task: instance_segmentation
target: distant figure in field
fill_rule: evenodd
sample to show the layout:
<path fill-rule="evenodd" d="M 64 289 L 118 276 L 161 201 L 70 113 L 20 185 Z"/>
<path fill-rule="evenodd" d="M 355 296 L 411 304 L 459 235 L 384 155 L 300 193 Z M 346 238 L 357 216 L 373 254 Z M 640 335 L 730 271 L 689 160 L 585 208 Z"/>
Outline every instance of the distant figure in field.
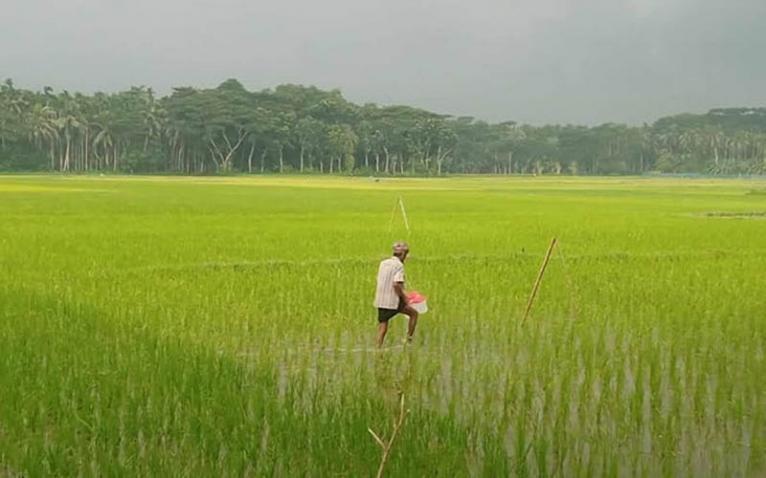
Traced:
<path fill-rule="evenodd" d="M 409 245 L 404 242 L 396 242 L 393 246 L 393 256 L 380 262 L 377 278 L 377 284 L 374 305 L 378 311 L 378 327 L 377 346 L 382 347 L 388 328 L 388 321 L 399 313 L 406 314 L 409 318 L 407 341 L 411 343 L 418 319 L 418 312 L 410 306 L 404 288 L 405 277 L 404 270 L 404 263 L 409 252 Z"/>

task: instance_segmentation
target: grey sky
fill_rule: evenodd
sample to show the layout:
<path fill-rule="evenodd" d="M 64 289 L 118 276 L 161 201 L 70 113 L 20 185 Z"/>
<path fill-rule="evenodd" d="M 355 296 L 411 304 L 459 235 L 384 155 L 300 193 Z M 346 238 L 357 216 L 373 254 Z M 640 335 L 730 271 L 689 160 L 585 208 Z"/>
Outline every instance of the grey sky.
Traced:
<path fill-rule="evenodd" d="M 145 83 L 166 94 L 172 85 L 212 86 L 229 77 L 239 78 L 249 89 L 260 89 L 288 82 L 340 88 L 352 101 L 409 104 L 455 115 L 470 115 L 489 120 L 513 119 L 533 123 L 649 122 L 667 113 L 702 112 L 717 106 L 766 106 L 766 0 L 312 0 L 0 0 L 0 77 L 12 77 L 20 86 L 38 88 L 46 85 L 80 91 L 111 91 Z"/>

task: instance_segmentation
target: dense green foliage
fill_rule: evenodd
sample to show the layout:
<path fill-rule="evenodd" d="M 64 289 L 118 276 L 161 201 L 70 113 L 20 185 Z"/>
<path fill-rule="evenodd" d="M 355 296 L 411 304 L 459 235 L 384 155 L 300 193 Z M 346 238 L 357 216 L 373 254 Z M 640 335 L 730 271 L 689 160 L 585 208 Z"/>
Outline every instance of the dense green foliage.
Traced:
<path fill-rule="evenodd" d="M 151 89 L 140 87 L 117 93 L 91 95 L 30 91 L 16 88 L 10 80 L 0 87 L 0 170 L 167 172 L 194 174 L 241 172 L 302 172 L 403 175 L 441 175 L 445 173 L 546 174 L 641 174 L 650 172 L 734 175 L 766 173 L 766 108 L 718 109 L 703 115 L 684 115 L 662 118 L 652 125 L 637 127 L 613 124 L 590 127 L 566 125 L 536 127 L 509 122 L 491 124 L 468 117 L 451 117 L 405 106 L 356 105 L 345 100 L 339 91 L 323 91 L 313 87 L 282 85 L 272 90 L 249 92 L 237 80 L 228 80 L 214 89 L 177 88 L 167 97 L 157 98 Z"/>
<path fill-rule="evenodd" d="M 766 469 L 766 342 L 763 236 L 766 182 L 656 179 L 508 178 L 393 179 L 256 177 L 240 178 L 142 178 L 75 176 L 0 177 L 0 476 L 373 476 L 380 453 L 366 428 L 390 434 L 398 390 L 404 390 L 411 411 L 390 462 L 391 476 L 761 476 Z M 376 323 L 371 305 L 377 264 L 393 240 L 407 236 L 400 217 L 390 215 L 399 194 L 407 204 L 413 251 L 407 266 L 409 286 L 428 294 L 431 311 L 422 317 L 413 347 L 402 348 L 404 321 L 395 318 L 386 351 L 373 350 Z M 531 318 L 522 327 L 518 322 L 548 241 L 554 234 L 560 239 Z"/>

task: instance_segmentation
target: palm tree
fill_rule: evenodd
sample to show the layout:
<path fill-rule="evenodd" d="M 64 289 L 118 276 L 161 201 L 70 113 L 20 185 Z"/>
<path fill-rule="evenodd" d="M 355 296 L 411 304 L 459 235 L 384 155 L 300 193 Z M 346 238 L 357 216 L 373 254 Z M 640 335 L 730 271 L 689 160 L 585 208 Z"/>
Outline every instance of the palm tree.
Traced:
<path fill-rule="evenodd" d="M 709 147 L 712 151 L 714 163 L 713 168 L 718 171 L 720 164 L 720 153 L 726 139 L 724 134 L 718 127 L 711 127 L 706 130 L 704 134 L 705 134 Z"/>
<path fill-rule="evenodd" d="M 110 163 L 110 153 L 112 153 L 112 160 L 114 160 L 115 151 L 114 153 L 115 142 L 113 133 L 109 126 L 104 124 L 99 125 L 100 130 L 95 136 L 93 140 L 93 147 L 99 163 L 103 161 L 105 167 L 109 167 Z M 99 156 L 99 147 L 103 153 L 103 157 Z"/>
<path fill-rule="evenodd" d="M 56 113 L 51 107 L 39 103 L 35 103 L 27 114 L 26 121 L 26 128 L 28 132 L 29 140 L 41 150 L 45 144 L 47 146 L 51 163 L 51 169 L 55 169 L 55 146 L 59 139 L 59 137 L 56 120 Z"/>
<path fill-rule="evenodd" d="M 23 90 L 17 90 L 11 80 L 7 79 L 0 87 L 0 146 L 5 148 L 7 140 L 18 137 L 21 127 L 22 114 L 28 105 L 23 95 Z"/>
<path fill-rule="evenodd" d="M 65 144 L 63 154 L 60 161 L 60 171 L 68 171 L 70 167 L 71 149 L 73 140 L 78 130 L 82 125 L 78 117 L 71 113 L 66 113 L 57 119 L 56 123 L 60 132 L 63 133 Z"/>
<path fill-rule="evenodd" d="M 159 104 L 155 101 L 153 96 L 151 96 L 151 90 L 148 91 L 150 95 L 148 99 L 143 121 L 145 139 L 144 137 L 143 152 L 146 153 L 151 140 L 161 140 L 165 128 L 164 126 L 166 113 Z"/>
<path fill-rule="evenodd" d="M 59 165 L 61 171 L 69 171 L 71 162 L 72 143 L 83 124 L 80 117 L 77 99 L 72 97 L 68 92 L 64 91 L 60 97 L 62 103 L 62 107 L 56 120 L 56 124 L 60 135 L 64 137 L 64 150 L 60 158 Z"/>

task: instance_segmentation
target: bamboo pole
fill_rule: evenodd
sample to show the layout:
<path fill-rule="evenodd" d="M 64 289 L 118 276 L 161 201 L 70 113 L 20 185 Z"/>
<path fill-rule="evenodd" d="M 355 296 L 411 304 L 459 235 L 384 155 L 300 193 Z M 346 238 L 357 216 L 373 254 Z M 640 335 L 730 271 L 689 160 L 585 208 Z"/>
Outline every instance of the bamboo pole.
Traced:
<path fill-rule="evenodd" d="M 411 231 L 405 207 L 403 200 L 401 196 L 399 196 L 394 205 L 392 212 L 391 219 L 389 227 L 389 233 L 393 232 L 393 226 L 396 213 L 397 209 L 399 209 L 402 215 L 403 220 L 408 236 L 411 234 Z"/>
<path fill-rule="evenodd" d="M 524 315 L 522 319 L 521 324 L 525 322 L 528 317 L 537 294 L 552 253 L 557 241 L 555 237 L 552 239 L 534 284 L 529 298 L 527 304 Z"/>
<path fill-rule="evenodd" d="M 410 235 L 410 228 L 405 208 L 403 200 L 401 196 L 399 198 L 399 203 L 401 210 L 405 226 L 406 227 L 408 236 Z"/>
<path fill-rule="evenodd" d="M 391 218 L 389 226 L 389 235 L 393 230 L 393 226 L 397 209 L 399 205 L 397 200 L 394 204 L 394 206 L 392 210 Z"/>

